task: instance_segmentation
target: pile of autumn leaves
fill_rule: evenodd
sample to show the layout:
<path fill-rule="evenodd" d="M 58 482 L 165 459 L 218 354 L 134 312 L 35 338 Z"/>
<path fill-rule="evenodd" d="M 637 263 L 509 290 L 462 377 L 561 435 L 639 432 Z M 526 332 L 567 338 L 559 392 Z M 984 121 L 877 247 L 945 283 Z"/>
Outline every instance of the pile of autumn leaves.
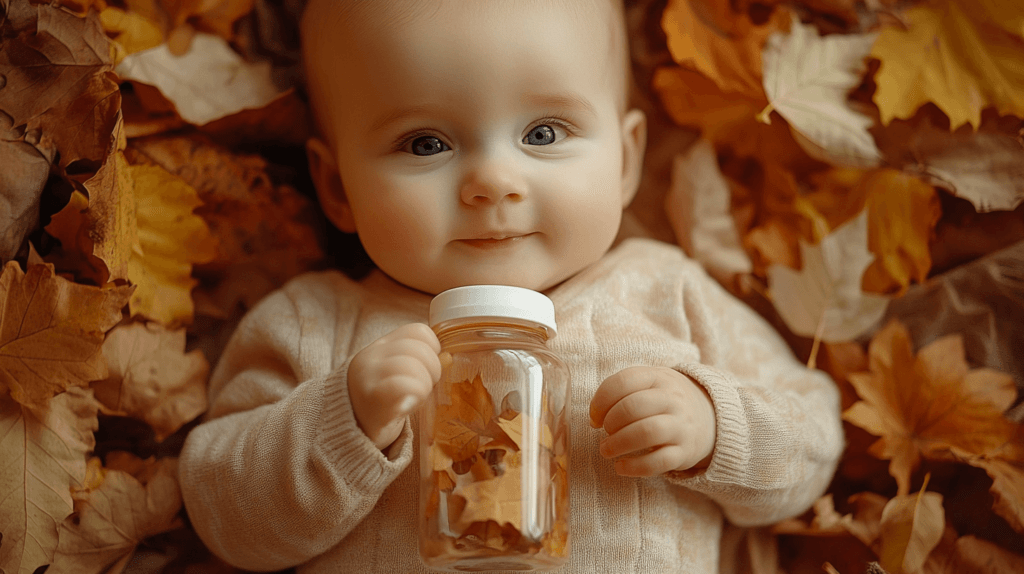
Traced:
<path fill-rule="evenodd" d="M 27 574 L 48 563 L 50 572 L 117 572 L 124 566 L 140 541 L 182 525 L 174 458 L 142 459 L 124 451 L 93 457 L 100 415 L 144 420 L 158 440 L 181 435 L 183 426 L 204 411 L 208 371 L 241 314 L 267 292 L 323 260 L 310 204 L 292 188 L 272 180 L 265 159 L 229 151 L 238 142 L 302 143 L 307 134 L 304 106 L 292 91 L 274 84 L 270 64 L 243 59 L 238 53 L 289 56 L 287 47 L 270 45 L 281 31 L 257 15 L 286 14 L 290 0 L 72 0 L 36 5 L 28 0 L 0 1 L 0 207 L 0 359 L 0 572 Z M 768 1 L 670 0 L 659 18 L 672 62 L 653 71 L 651 91 L 678 125 L 699 128 L 703 139 L 676 157 L 665 207 L 680 243 L 719 279 L 736 290 L 763 290 L 790 331 L 816 341 L 813 353 L 842 386 L 849 429 L 879 437 L 869 446 L 852 439 L 846 463 L 866 453 L 885 461 L 896 486 L 818 502 L 812 515 L 776 527 L 794 540 L 833 540 L 832 548 L 857 548 L 891 573 L 1023 571 L 1022 558 L 978 537 L 960 536 L 946 523 L 942 493 L 928 490 L 920 466 L 939 460 L 981 468 L 992 477 L 993 512 L 1019 535 L 1024 531 L 1024 431 L 1002 415 L 1017 396 L 1012 378 L 988 369 L 969 369 L 958 337 L 945 337 L 915 352 L 907 329 L 896 322 L 878 327 L 889 303 L 928 277 L 943 192 L 968 200 L 978 212 L 1014 209 L 1024 197 L 1024 149 L 1018 138 L 1024 116 L 1024 6 L 1010 0 L 805 0 L 788 4 Z M 844 574 L 860 574 L 867 562 L 834 558 Z"/>
<path fill-rule="evenodd" d="M 988 368 L 969 369 L 960 335 L 949 333 L 915 352 L 909 329 L 897 321 L 882 322 L 889 303 L 929 276 L 936 224 L 942 216 L 941 192 L 969 201 L 978 212 L 1015 209 L 1024 198 L 1024 4 L 997 0 L 852 1 L 820 0 L 787 5 L 771 2 L 669 0 L 660 20 L 671 62 L 652 71 L 652 89 L 675 123 L 701 128 L 702 140 L 674 160 L 667 210 L 680 243 L 728 287 L 762 291 L 791 332 L 814 340 L 810 361 L 830 370 L 844 392 L 844 415 L 851 433 L 846 462 L 867 453 L 887 462 L 896 491 L 854 493 L 848 500 L 821 499 L 806 519 L 777 525 L 776 532 L 809 537 L 789 544 L 806 554 L 825 537 L 851 541 L 861 562 L 834 556 L 845 574 L 860 574 L 871 554 L 888 573 L 997 572 L 1024 571 L 1024 557 L 974 536 L 959 536 L 947 523 L 942 493 L 929 491 L 922 461 L 980 467 L 992 478 L 993 511 L 1015 532 L 1006 537 L 1019 542 L 1024 531 L 1024 427 L 1003 416 L 1018 397 L 1013 377 Z M 853 341 L 871 339 L 868 351 Z M 822 35 L 819 28 L 845 32 Z"/>

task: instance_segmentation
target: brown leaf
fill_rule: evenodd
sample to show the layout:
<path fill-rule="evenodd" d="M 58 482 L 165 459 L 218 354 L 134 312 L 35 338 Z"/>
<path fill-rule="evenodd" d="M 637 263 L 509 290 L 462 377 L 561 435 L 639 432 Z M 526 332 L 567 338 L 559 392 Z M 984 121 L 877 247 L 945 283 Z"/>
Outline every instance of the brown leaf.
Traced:
<path fill-rule="evenodd" d="M 12 574 L 31 574 L 39 567 L 50 563 L 58 544 L 58 527 L 73 510 L 71 489 L 82 485 L 86 477 L 86 456 L 95 444 L 93 433 L 98 427 L 97 415 L 98 405 L 89 390 L 73 387 L 37 408 L 27 407 L 6 396 L 0 396 L 0 479 L 0 531 L 5 535 L 0 549 L 0 570 Z"/>
<path fill-rule="evenodd" d="M 210 366 L 200 350 L 185 353 L 185 330 L 170 331 L 156 324 L 133 323 L 116 327 L 108 334 L 103 346 L 103 352 L 110 372 L 109 378 L 92 384 L 98 400 L 115 414 L 140 418 L 151 425 L 159 442 L 207 409 L 206 384 Z"/>
<path fill-rule="evenodd" d="M 75 503 L 75 516 L 67 519 L 60 525 L 59 544 L 48 572 L 55 574 L 78 574 L 84 572 L 119 572 L 127 563 L 137 544 L 147 537 L 180 527 L 181 522 L 177 515 L 183 504 L 177 480 L 177 459 L 165 458 L 158 461 L 149 461 L 148 466 L 155 467 L 147 481 L 142 483 L 127 472 L 111 469 L 104 470 L 102 483 Z"/>
<path fill-rule="evenodd" d="M 9 9 L 14 14 L 0 22 L 0 35 L 5 39 L 0 53 L 0 77 L 5 78 L 5 85 L 0 90 L 0 110 L 12 118 L 12 125 L 26 132 L 37 134 L 34 138 L 42 149 L 60 152 L 59 166 L 63 168 L 79 160 L 98 165 L 110 150 L 121 95 L 111 67 L 111 48 L 94 11 L 82 19 L 51 4 L 29 4 L 27 0 L 13 0 Z"/>
<path fill-rule="evenodd" d="M 433 441 L 444 452 L 456 462 L 466 460 L 476 453 L 481 443 L 481 437 L 486 436 L 496 414 L 492 399 L 478 374 L 472 381 L 453 382 L 444 380 L 435 391 L 439 395 L 435 421 Z"/>
<path fill-rule="evenodd" d="M 76 284 L 54 275 L 53 265 L 30 265 L 27 274 L 13 261 L 6 265 L 0 279 L 0 391 L 8 389 L 15 400 L 23 404 L 39 405 L 54 395 L 75 386 L 84 387 L 91 381 L 106 377 L 107 371 L 100 350 L 105 332 L 114 326 L 121 318 L 121 311 L 133 291 L 132 287 L 118 287 L 107 289 Z"/>
<path fill-rule="evenodd" d="M 862 400 L 844 412 L 844 419 L 879 437 L 869 451 L 877 457 L 890 460 L 889 473 L 896 479 L 901 495 L 909 492 L 911 474 L 922 457 L 941 458 L 951 447 L 978 457 L 993 452 L 1009 442 L 1015 427 L 1002 414 L 1014 400 L 1017 390 L 1011 377 L 990 369 L 969 369 L 965 361 L 962 340 L 958 335 L 944 337 L 923 348 L 915 358 L 907 329 L 897 321 L 892 321 L 874 336 L 869 348 L 870 373 L 850 374 L 850 380 Z"/>
<path fill-rule="evenodd" d="M 4 263 L 14 257 L 22 246 L 25 236 L 37 226 L 39 217 L 40 197 L 49 175 L 52 157 L 47 157 L 35 147 L 23 141 L 24 136 L 18 136 L 12 128 L 13 121 L 10 116 L 0 110 L 0 165 L 5 166 L 0 172 L 0 235 L 0 263 Z"/>
<path fill-rule="evenodd" d="M 970 535 L 965 535 L 956 539 L 944 556 L 930 556 L 924 570 L 925 574 L 1002 574 L 1024 572 L 1024 556 L 1012 552 L 984 539 L 980 539 Z"/>
<path fill-rule="evenodd" d="M 922 489 L 920 493 L 898 496 L 888 502 L 882 512 L 880 527 L 880 545 L 879 554 L 881 567 L 893 574 L 913 573 L 919 571 L 929 554 L 939 542 L 945 528 L 945 521 L 941 495 L 934 492 L 926 492 Z"/>

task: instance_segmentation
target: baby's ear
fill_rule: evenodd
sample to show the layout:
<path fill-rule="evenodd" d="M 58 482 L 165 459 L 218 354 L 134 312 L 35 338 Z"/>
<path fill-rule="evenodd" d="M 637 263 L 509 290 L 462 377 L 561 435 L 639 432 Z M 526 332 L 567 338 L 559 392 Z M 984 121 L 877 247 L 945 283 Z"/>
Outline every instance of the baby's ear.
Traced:
<path fill-rule="evenodd" d="M 623 150 L 622 177 L 623 208 L 629 205 L 637 191 L 641 180 L 643 164 L 646 146 L 647 130 L 645 113 L 638 109 L 630 109 L 623 115 L 621 123 Z"/>
<path fill-rule="evenodd" d="M 354 233 L 356 229 L 350 205 L 344 190 L 336 160 L 329 146 L 320 139 L 314 137 L 307 140 L 306 148 L 310 174 L 316 189 L 321 206 L 328 219 L 340 230 L 347 233 Z"/>

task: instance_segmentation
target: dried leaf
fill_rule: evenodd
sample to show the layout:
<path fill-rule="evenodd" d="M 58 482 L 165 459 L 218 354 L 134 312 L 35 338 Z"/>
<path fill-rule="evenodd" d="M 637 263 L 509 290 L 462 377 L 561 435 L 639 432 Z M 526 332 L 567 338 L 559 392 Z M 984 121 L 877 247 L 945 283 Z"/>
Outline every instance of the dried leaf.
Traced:
<path fill-rule="evenodd" d="M 713 275 L 721 280 L 735 275 L 752 272 L 752 262 L 742 247 L 735 222 L 730 211 L 730 189 L 718 166 L 713 147 L 707 140 L 700 140 L 684 154 L 677 155 L 672 167 L 672 182 L 665 199 L 665 210 L 679 243 L 689 255 L 698 261 Z"/>
<path fill-rule="evenodd" d="M 443 381 L 435 392 L 439 392 L 433 441 L 454 461 L 466 460 L 476 453 L 481 443 L 481 436 L 488 436 L 489 429 L 496 414 L 492 399 L 478 374 L 472 381 L 455 382 Z"/>
<path fill-rule="evenodd" d="M 977 132 L 965 125 L 953 132 L 936 126 L 930 114 L 920 113 L 912 121 L 894 120 L 882 134 L 887 141 L 887 155 L 899 161 L 905 171 L 927 179 L 932 184 L 942 187 L 967 200 L 981 213 L 996 210 L 1013 210 L 1024 201 L 1024 144 L 1016 133 L 1024 127 L 1024 122 L 1016 121 L 999 122 L 985 119 Z"/>
<path fill-rule="evenodd" d="M 17 263 L 12 261 L 6 265 L 0 279 L 0 391 L 9 390 L 14 400 L 27 405 L 40 405 L 54 395 L 73 387 L 84 387 L 91 381 L 106 377 L 107 371 L 100 350 L 105 332 L 114 326 L 121 318 L 121 311 L 133 291 L 131 287 L 100 288 L 76 284 L 56 276 L 52 265 L 30 265 L 27 273 L 23 273 Z"/>
<path fill-rule="evenodd" d="M 138 288 L 130 300 L 131 315 L 142 315 L 168 326 L 175 326 L 191 322 L 193 314 L 191 291 L 196 282 L 191 276 L 193 264 L 211 261 L 217 255 L 217 244 L 204 221 L 191 211 L 201 204 L 194 189 L 185 182 L 158 166 L 132 166 L 141 252 L 134 251 L 127 270 L 129 278 Z"/>
<path fill-rule="evenodd" d="M 513 467 L 500 476 L 486 480 L 478 480 L 465 485 L 456 486 L 452 495 L 461 497 L 466 500 L 466 505 L 456 524 L 456 528 L 460 531 L 477 522 L 495 521 L 499 525 L 510 524 L 517 530 L 522 531 L 522 516 L 524 501 L 522 487 L 522 472 L 514 465 L 509 465 Z"/>
<path fill-rule="evenodd" d="M 108 469 L 104 471 L 102 483 L 75 502 L 75 517 L 64 520 L 60 525 L 59 542 L 53 562 L 47 572 L 54 574 L 66 574 L 119 572 L 127 563 L 137 545 L 147 537 L 171 530 L 181 525 L 178 513 L 182 505 L 181 495 L 177 480 L 176 459 L 165 458 L 158 461 L 149 461 L 150 475 L 145 482 L 141 482 L 128 473 L 120 470 Z"/>
<path fill-rule="evenodd" d="M 4 536 L 0 551 L 0 570 L 12 574 L 31 574 L 39 567 L 50 563 L 58 544 L 58 527 L 73 510 L 71 489 L 82 484 L 86 477 L 86 455 L 94 446 L 93 432 L 98 428 L 97 414 L 98 406 L 90 391 L 73 387 L 38 408 L 24 406 L 6 396 L 0 396 L 0 460 L 4 461 L 0 466 L 0 531 Z"/>
<path fill-rule="evenodd" d="M 873 122 L 871 118 L 852 109 L 846 100 L 849 92 L 859 84 L 865 59 L 877 34 L 820 36 L 813 25 L 801 25 L 794 14 L 789 36 L 777 32 L 769 37 L 763 53 L 764 86 L 770 105 L 758 116 L 767 123 L 769 110 L 776 110 L 802 137 L 797 139 L 811 156 L 833 164 L 860 167 L 875 167 L 880 161 L 880 152 L 868 130 Z"/>
<path fill-rule="evenodd" d="M 977 10 L 974 0 L 950 0 L 940 3 L 926 3 L 912 7 L 903 14 L 906 26 L 887 26 L 883 28 L 872 50 L 872 56 L 881 60 L 881 67 L 876 75 L 877 89 L 874 96 L 883 124 L 887 124 L 894 118 L 911 118 L 924 103 L 933 102 L 949 117 L 952 130 L 968 122 L 977 129 L 981 122 L 981 109 L 991 105 L 1001 113 L 1024 117 L 1024 68 L 1021 55 L 1024 51 L 1024 38 L 1009 34 L 988 18 L 994 14 Z M 1024 12 L 1024 4 L 1003 2 L 1000 20 L 1019 19 Z"/>
<path fill-rule="evenodd" d="M 1012 461 L 997 457 L 971 457 L 966 460 L 971 465 L 984 469 L 993 480 L 991 489 L 994 499 L 993 508 L 998 515 L 1004 518 L 1015 531 L 1024 534 L 1024 460 L 1019 460 Z"/>
<path fill-rule="evenodd" d="M 252 10 L 254 0 L 158 0 L 170 18 L 173 26 L 181 26 L 188 22 L 195 21 L 200 29 L 211 31 L 225 38 L 231 38 L 233 34 L 233 29 L 234 22 Z"/>
<path fill-rule="evenodd" d="M 852 221 L 840 227 L 816 245 L 800 244 L 804 269 L 798 271 L 779 265 L 769 266 L 768 275 L 773 304 L 793 333 L 810 337 L 820 333 L 820 339 L 826 342 L 836 342 L 853 339 L 874 325 L 883 315 L 888 302 L 887 298 L 862 292 L 860 288 L 861 276 L 874 257 L 867 250 L 867 214 L 863 213 Z"/>
<path fill-rule="evenodd" d="M 26 133 L 33 134 L 31 143 L 44 150 L 60 151 L 59 167 L 63 168 L 79 160 L 99 165 L 110 148 L 121 95 L 111 69 L 110 45 L 94 12 L 80 18 L 53 5 L 43 4 L 29 5 L 26 0 L 15 0 L 10 10 L 18 10 L 19 16 L 0 20 L 0 37 L 4 38 L 0 55 L 0 77 L 5 85 L 0 88 L 0 111 L 10 116 L 12 125 Z"/>
<path fill-rule="evenodd" d="M 0 263 L 4 263 L 14 257 L 22 246 L 25 238 L 38 224 L 41 194 L 49 176 L 52 157 L 47 157 L 34 146 L 27 143 L 13 129 L 13 119 L 0 109 L 0 165 L 5 166 L 0 172 L 0 235 Z"/>
<path fill-rule="evenodd" d="M 756 26 L 745 13 L 733 12 L 728 3 L 684 0 L 669 0 L 662 17 L 662 27 L 665 32 L 670 53 L 677 63 L 700 72 L 713 81 L 723 92 L 761 95 L 761 50 L 768 35 L 776 31 L 785 29 L 789 22 L 789 13 L 781 8 L 775 9 L 767 23 Z"/>
<path fill-rule="evenodd" d="M 920 493 L 897 496 L 888 502 L 882 512 L 880 527 L 880 547 L 879 552 L 880 564 L 886 571 L 897 574 L 918 572 L 923 565 L 928 555 L 940 541 L 945 527 L 945 520 L 941 494 L 934 492 L 926 492 L 922 489 Z"/>
<path fill-rule="evenodd" d="M 948 552 L 948 556 L 943 556 L 941 560 L 936 555 L 937 551 L 930 556 L 924 570 L 925 574 L 1000 574 L 1015 573 L 1024 571 L 1024 556 L 1012 552 L 986 540 L 969 535 L 956 538 Z"/>
<path fill-rule="evenodd" d="M 98 400 L 115 414 L 134 417 L 146 421 L 154 430 L 157 440 L 161 441 L 205 411 L 207 407 L 206 384 L 210 366 L 200 350 L 185 353 L 185 330 L 171 331 L 154 324 L 133 323 L 116 327 L 108 334 L 103 346 L 103 352 L 110 372 L 109 378 L 92 384 Z"/>
<path fill-rule="evenodd" d="M 900 494 L 908 494 L 911 476 L 921 457 L 942 458 L 941 454 L 952 448 L 978 456 L 993 452 L 1009 441 L 1015 426 L 1001 415 L 1014 400 L 1017 391 L 1012 378 L 990 369 L 969 369 L 965 361 L 962 340 L 958 335 L 944 337 L 924 347 L 915 358 L 906 327 L 894 320 L 874 335 L 869 348 L 870 373 L 850 374 L 850 380 L 862 400 L 843 413 L 844 419 L 880 437 L 870 448 L 871 455 L 890 460 L 889 472 L 896 479 Z"/>
<path fill-rule="evenodd" d="M 53 216 L 46 231 L 62 242 L 62 269 L 71 266 L 99 285 L 127 277 L 128 266 L 133 250 L 139 248 L 134 186 L 130 167 L 121 151 L 115 151 L 94 176 L 83 184 L 89 195 L 88 199 L 78 191 L 73 192 L 71 199 L 62 211 Z"/>
<path fill-rule="evenodd" d="M 116 71 L 120 78 L 154 86 L 172 103 L 180 116 L 193 125 L 203 125 L 246 109 L 262 108 L 270 103 L 282 93 L 272 82 L 270 64 L 266 62 L 253 64 L 245 62 L 222 38 L 207 34 L 197 34 L 188 53 L 182 56 L 174 56 L 166 45 L 127 56 L 117 67 Z"/>
<path fill-rule="evenodd" d="M 144 12 L 136 11 L 137 6 L 131 6 L 127 11 L 110 5 L 104 8 L 99 15 L 100 21 L 107 35 L 122 47 L 125 55 L 131 54 L 155 48 L 164 42 L 164 35 L 160 23 L 154 20 Z"/>

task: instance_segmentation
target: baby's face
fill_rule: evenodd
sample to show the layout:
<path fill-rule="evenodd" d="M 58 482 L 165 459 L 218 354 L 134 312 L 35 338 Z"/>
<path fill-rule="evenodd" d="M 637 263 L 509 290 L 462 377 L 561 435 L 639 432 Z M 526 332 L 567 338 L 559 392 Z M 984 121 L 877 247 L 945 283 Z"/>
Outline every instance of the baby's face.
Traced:
<path fill-rule="evenodd" d="M 432 1 L 429 8 L 395 19 L 371 15 L 360 25 L 348 24 L 323 35 L 309 65 L 316 67 L 329 125 L 321 127 L 333 135 L 334 149 L 324 163 L 336 162 L 341 185 L 333 187 L 314 172 L 327 214 L 342 230 L 357 232 L 369 256 L 384 272 L 405 285 L 431 294 L 468 284 L 505 284 L 545 291 L 601 258 L 616 236 L 622 211 L 634 193 L 643 151 L 644 119 L 639 111 L 624 112 L 622 89 L 625 74 L 611 47 L 611 7 L 599 0 L 577 15 L 566 1 Z"/>

